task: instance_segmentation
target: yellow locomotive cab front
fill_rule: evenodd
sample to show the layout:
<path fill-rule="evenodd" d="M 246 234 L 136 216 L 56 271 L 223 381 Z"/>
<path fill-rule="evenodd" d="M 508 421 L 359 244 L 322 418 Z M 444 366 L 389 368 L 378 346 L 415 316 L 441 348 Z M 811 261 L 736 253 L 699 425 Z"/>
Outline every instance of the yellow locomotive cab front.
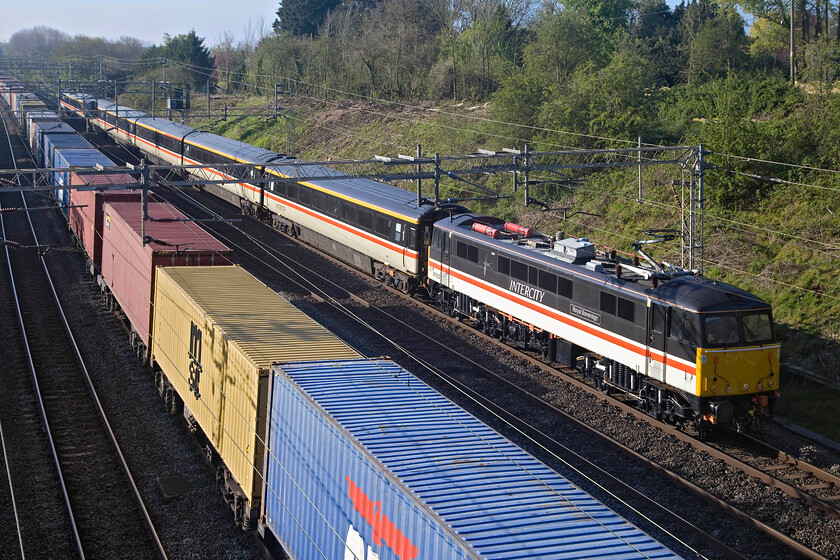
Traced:
<path fill-rule="evenodd" d="M 697 397 L 730 397 L 742 395 L 748 395 L 779 390 L 780 343 L 769 345 L 732 348 L 697 348 Z"/>

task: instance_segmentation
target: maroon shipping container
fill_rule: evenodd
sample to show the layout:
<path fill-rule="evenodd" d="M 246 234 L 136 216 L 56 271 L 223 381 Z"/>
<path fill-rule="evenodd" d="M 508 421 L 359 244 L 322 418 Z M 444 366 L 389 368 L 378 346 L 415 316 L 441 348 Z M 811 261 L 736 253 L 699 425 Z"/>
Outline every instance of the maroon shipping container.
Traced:
<path fill-rule="evenodd" d="M 145 221 L 145 232 L 148 242 L 144 246 L 141 237 L 142 220 L 140 203 L 124 202 L 106 202 L 104 207 L 103 236 L 101 273 L 105 283 L 124 312 L 142 344 L 149 348 L 155 285 L 155 267 L 161 266 L 232 265 L 232 250 L 220 242 L 194 222 L 156 221 Z M 148 216 L 155 220 L 188 219 L 169 203 L 148 203 Z"/>
<path fill-rule="evenodd" d="M 82 191 L 71 189 L 69 195 L 69 222 L 71 229 L 79 240 L 90 260 L 97 268 L 101 267 L 104 212 L 104 206 L 106 202 L 132 202 L 139 203 L 141 199 L 141 191 L 121 190 L 89 191 Z M 70 186 L 111 185 L 136 183 L 135 179 L 126 173 L 100 174 L 90 174 L 80 175 L 74 172 L 70 176 Z M 96 272 L 91 270 L 92 275 Z"/>

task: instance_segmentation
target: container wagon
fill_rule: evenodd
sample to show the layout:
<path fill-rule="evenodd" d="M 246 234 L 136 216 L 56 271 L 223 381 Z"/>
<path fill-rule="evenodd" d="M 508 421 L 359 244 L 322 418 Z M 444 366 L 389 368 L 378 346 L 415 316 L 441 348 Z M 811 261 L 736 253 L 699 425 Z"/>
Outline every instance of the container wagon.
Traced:
<path fill-rule="evenodd" d="M 45 145 L 45 140 L 48 135 L 57 134 L 70 134 L 75 135 L 76 131 L 69 125 L 63 122 L 35 122 L 32 126 L 32 133 L 30 137 L 30 146 L 35 156 L 36 165 L 40 167 L 51 167 L 51 162 L 47 156 L 47 151 Z"/>
<path fill-rule="evenodd" d="M 68 147 L 57 147 L 53 144 L 52 149 L 52 158 L 50 166 L 57 169 L 53 174 L 53 184 L 58 188 L 53 192 L 65 217 L 69 219 L 69 199 L 71 174 L 73 174 L 73 168 L 89 168 L 104 160 L 109 161 L 96 148 L 75 148 L 68 142 Z M 48 137 L 50 142 L 55 142 L 55 135 Z"/>
<path fill-rule="evenodd" d="M 242 528 L 254 528 L 261 510 L 263 482 L 262 474 L 269 373 L 272 363 L 332 359 L 355 359 L 361 357 L 356 351 L 240 267 L 197 267 L 162 267 L 157 269 L 152 355 L 159 390 L 165 397 L 171 412 L 178 413 L 181 405 L 185 415 L 200 428 L 223 464 L 218 465 L 217 482 Z"/>
<path fill-rule="evenodd" d="M 128 173 L 79 174 L 71 171 L 68 184 L 72 187 L 69 191 L 69 227 L 88 257 L 87 268 L 90 275 L 95 277 L 101 268 L 102 258 L 104 211 L 105 203 L 128 202 L 141 203 L 141 194 L 139 190 L 119 189 L 106 189 L 106 187 L 117 185 L 130 185 L 138 182 Z M 102 155 L 102 166 L 115 166 L 106 156 Z M 104 190 L 79 190 L 99 186 Z"/>
<path fill-rule="evenodd" d="M 149 203 L 147 213 L 150 221 L 143 222 L 141 204 L 134 202 L 105 202 L 103 214 L 101 275 L 97 278 L 105 301 L 111 309 L 121 308 L 131 326 L 130 340 L 139 360 L 145 363 L 148 358 L 156 280 L 155 269 L 160 266 L 231 265 L 233 252 L 219 241 L 168 203 Z"/>
<path fill-rule="evenodd" d="M 60 123 L 60 119 L 56 113 L 51 111 L 32 111 L 27 114 L 25 125 L 25 135 L 27 143 L 34 151 L 34 132 L 35 134 L 34 124 L 40 122 Z"/>
<path fill-rule="evenodd" d="M 276 364 L 272 367 L 265 475 L 266 483 L 262 531 L 271 531 L 294 560 L 314 558 L 380 560 L 619 558 L 624 559 L 679 558 L 671 551 L 390 360 L 361 360 Z"/>

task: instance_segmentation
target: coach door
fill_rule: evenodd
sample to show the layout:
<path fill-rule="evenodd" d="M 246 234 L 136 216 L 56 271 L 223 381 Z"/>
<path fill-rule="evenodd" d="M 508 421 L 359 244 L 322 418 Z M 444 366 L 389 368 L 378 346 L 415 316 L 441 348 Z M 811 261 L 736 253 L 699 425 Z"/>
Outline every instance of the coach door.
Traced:
<path fill-rule="evenodd" d="M 655 379 L 662 381 L 664 380 L 666 371 L 665 348 L 666 340 L 666 324 L 667 308 L 648 300 L 647 341 L 647 346 L 646 350 L 647 358 L 647 375 Z"/>

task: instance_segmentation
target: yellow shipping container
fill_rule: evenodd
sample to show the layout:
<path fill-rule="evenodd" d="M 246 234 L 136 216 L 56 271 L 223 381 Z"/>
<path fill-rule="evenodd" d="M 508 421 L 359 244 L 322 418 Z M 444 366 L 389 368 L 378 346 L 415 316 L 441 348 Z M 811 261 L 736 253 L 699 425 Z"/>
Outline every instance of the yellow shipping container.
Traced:
<path fill-rule="evenodd" d="M 268 380 L 271 362 L 355 359 L 362 356 L 325 328 L 238 266 L 190 266 L 186 267 L 158 267 L 155 289 L 152 358 L 166 375 L 249 500 L 251 509 L 260 506 Z"/>

